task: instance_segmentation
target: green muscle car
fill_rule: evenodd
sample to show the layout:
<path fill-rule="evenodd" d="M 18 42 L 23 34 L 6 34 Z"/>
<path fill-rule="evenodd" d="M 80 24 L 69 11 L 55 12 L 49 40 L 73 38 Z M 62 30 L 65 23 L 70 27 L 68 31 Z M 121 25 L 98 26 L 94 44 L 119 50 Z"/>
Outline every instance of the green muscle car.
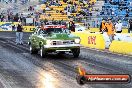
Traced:
<path fill-rule="evenodd" d="M 40 55 L 42 58 L 46 56 L 48 53 L 55 52 L 63 54 L 66 52 L 74 53 L 73 54 L 73 55 L 76 59 L 79 56 L 80 52 L 80 38 L 76 36 L 75 36 L 68 31 L 64 25 L 59 26 L 57 25 L 46 25 L 44 28 L 44 29 L 39 28 L 35 28 L 35 31 L 29 38 L 30 53 L 33 54 L 37 54 L 39 50 Z"/>

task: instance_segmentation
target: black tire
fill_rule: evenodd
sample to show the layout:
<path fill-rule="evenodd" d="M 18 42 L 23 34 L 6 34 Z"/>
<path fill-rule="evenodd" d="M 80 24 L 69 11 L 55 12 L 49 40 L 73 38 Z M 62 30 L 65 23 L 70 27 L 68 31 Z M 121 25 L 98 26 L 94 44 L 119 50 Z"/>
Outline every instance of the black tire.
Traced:
<path fill-rule="evenodd" d="M 43 59 L 44 58 L 46 57 L 46 53 L 43 47 L 41 47 L 40 50 L 40 55 Z"/>
<path fill-rule="evenodd" d="M 33 54 L 37 54 L 38 52 L 38 50 L 34 49 L 30 43 L 29 47 L 30 53 Z"/>
<path fill-rule="evenodd" d="M 80 53 L 80 48 L 75 48 L 77 49 L 73 49 L 72 51 L 74 58 L 78 58 Z"/>

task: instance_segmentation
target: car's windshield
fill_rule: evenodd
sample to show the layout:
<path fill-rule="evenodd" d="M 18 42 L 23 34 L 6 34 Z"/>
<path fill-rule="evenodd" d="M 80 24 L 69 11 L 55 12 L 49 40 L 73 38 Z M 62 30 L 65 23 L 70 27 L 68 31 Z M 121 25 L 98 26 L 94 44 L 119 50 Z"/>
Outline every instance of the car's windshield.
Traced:
<path fill-rule="evenodd" d="M 64 29 L 60 28 L 47 28 L 46 31 L 48 33 L 64 33 Z"/>
<path fill-rule="evenodd" d="M 43 35 L 53 33 L 70 33 L 68 29 L 58 28 L 48 28 L 44 30 L 42 29 L 40 29 L 38 33 L 39 34 Z"/>

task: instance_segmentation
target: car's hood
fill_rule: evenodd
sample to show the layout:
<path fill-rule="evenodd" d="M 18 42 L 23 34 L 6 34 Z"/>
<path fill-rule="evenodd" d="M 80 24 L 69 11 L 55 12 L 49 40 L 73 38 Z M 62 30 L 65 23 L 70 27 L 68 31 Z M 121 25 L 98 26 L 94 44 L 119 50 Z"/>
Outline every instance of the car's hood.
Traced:
<path fill-rule="evenodd" d="M 49 36 L 47 37 L 50 39 L 56 39 L 59 40 L 57 39 L 64 40 L 71 40 L 77 38 L 79 38 L 73 35 L 74 34 L 61 33 L 54 33 Z"/>

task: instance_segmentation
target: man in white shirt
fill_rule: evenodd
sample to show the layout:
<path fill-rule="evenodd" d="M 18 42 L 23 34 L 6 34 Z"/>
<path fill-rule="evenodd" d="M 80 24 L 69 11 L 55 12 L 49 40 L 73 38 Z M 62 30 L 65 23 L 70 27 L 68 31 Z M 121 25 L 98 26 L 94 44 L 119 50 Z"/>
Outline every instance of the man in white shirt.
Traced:
<path fill-rule="evenodd" d="M 115 27 L 116 33 L 121 33 L 122 31 L 122 23 L 120 19 L 116 24 Z"/>

